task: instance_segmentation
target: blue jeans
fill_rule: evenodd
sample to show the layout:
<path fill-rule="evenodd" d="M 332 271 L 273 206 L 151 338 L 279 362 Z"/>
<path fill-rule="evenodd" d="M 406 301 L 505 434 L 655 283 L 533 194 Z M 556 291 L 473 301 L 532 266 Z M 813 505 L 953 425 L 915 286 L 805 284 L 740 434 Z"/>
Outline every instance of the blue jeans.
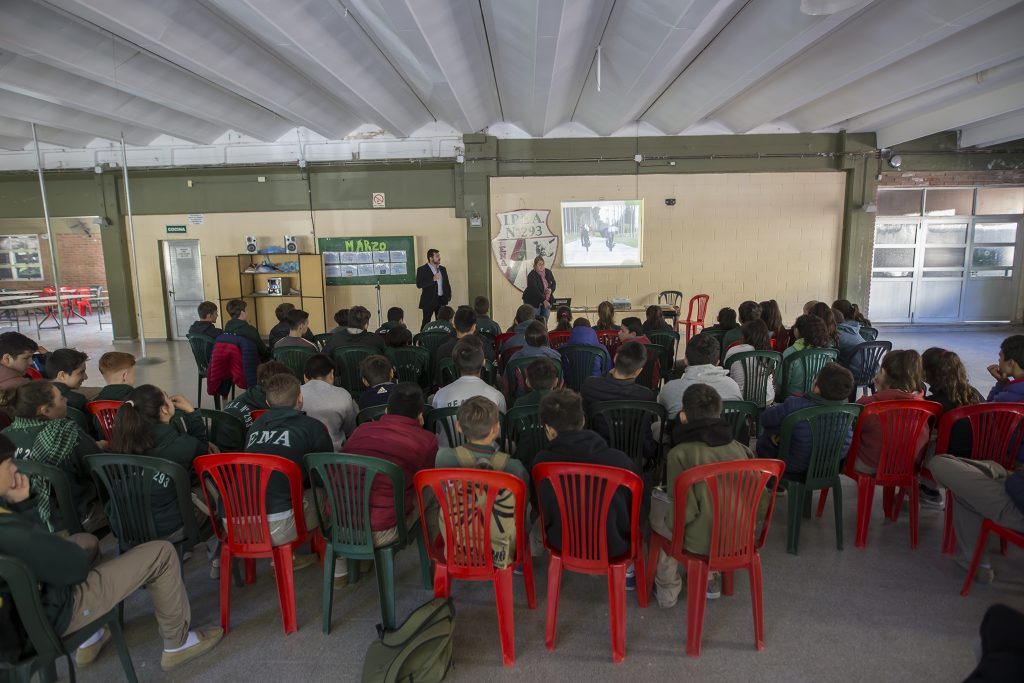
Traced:
<path fill-rule="evenodd" d="M 536 308 L 535 315 L 541 317 L 546 321 L 547 321 L 550 314 L 550 308 L 547 307 L 543 305 Z"/>

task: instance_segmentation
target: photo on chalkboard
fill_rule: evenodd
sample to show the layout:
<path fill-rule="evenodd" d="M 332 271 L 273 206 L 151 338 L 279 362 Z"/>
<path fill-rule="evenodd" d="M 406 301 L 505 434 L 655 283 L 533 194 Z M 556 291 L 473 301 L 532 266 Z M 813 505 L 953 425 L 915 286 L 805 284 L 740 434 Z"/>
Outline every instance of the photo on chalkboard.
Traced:
<path fill-rule="evenodd" d="M 400 263 L 405 264 L 407 259 L 406 251 L 400 250 L 390 250 L 390 261 L 393 263 Z"/>
<path fill-rule="evenodd" d="M 390 264 L 384 263 L 377 263 L 374 267 L 377 275 L 386 276 L 391 274 L 391 268 Z"/>
<path fill-rule="evenodd" d="M 358 276 L 358 267 L 353 265 L 347 265 L 341 267 L 341 277 L 345 278 L 356 277 Z"/>
<path fill-rule="evenodd" d="M 388 251 L 373 251 L 373 261 L 376 263 L 388 263 L 390 260 Z"/>
<path fill-rule="evenodd" d="M 358 276 L 369 276 L 371 277 L 375 275 L 374 270 L 373 264 L 361 264 L 363 263 L 357 265 L 358 271 Z M 367 251 L 367 256 L 371 255 Z"/>
<path fill-rule="evenodd" d="M 340 262 L 344 264 L 349 264 L 357 262 L 357 254 L 354 252 L 340 252 Z"/>
<path fill-rule="evenodd" d="M 407 275 L 407 264 L 404 262 L 399 263 L 393 262 L 390 267 L 391 275 Z"/>
<path fill-rule="evenodd" d="M 355 252 L 355 262 L 359 264 L 372 264 L 373 260 L 373 252 Z"/>
<path fill-rule="evenodd" d="M 333 278 L 342 277 L 343 266 L 339 265 L 326 265 L 324 271 L 325 269 L 325 278 Z"/>
<path fill-rule="evenodd" d="M 330 265 L 341 263 L 341 256 L 339 252 L 323 252 L 324 263 Z"/>

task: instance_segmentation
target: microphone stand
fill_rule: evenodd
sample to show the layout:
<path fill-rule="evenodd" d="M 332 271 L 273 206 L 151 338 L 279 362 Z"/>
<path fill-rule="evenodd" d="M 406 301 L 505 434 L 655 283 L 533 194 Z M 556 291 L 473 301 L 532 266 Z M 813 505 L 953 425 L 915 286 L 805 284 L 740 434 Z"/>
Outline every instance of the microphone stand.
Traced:
<path fill-rule="evenodd" d="M 377 320 L 379 324 L 378 326 L 383 324 L 384 320 L 382 312 L 381 287 L 379 273 L 376 278 L 376 282 L 375 287 L 376 292 L 377 308 L 378 316 Z"/>

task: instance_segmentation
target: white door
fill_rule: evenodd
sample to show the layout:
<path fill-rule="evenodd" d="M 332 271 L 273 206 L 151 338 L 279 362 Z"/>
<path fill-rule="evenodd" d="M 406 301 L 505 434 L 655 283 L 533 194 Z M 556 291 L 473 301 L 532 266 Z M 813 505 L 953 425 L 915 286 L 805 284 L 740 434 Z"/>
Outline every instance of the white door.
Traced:
<path fill-rule="evenodd" d="M 991 218 L 979 218 L 975 220 L 969 256 L 970 260 L 967 278 L 963 320 L 971 321 L 1008 321 L 1014 319 L 1019 283 L 1018 241 L 1021 236 L 1019 216 L 1005 219 Z"/>
<path fill-rule="evenodd" d="M 199 240 L 168 240 L 160 242 L 162 254 L 163 279 L 166 296 L 166 310 L 168 326 L 168 337 L 172 339 L 184 339 L 190 326 L 197 318 L 197 307 L 204 299 L 204 293 Z"/>

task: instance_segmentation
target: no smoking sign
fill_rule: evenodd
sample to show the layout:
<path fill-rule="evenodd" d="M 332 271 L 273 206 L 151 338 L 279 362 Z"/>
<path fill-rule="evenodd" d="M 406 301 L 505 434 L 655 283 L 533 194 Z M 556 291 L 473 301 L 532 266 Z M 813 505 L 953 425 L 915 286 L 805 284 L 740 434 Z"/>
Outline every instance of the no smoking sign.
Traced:
<path fill-rule="evenodd" d="M 372 194 L 371 199 L 371 203 L 373 208 L 386 208 L 385 193 L 380 192 L 376 192 Z"/>

